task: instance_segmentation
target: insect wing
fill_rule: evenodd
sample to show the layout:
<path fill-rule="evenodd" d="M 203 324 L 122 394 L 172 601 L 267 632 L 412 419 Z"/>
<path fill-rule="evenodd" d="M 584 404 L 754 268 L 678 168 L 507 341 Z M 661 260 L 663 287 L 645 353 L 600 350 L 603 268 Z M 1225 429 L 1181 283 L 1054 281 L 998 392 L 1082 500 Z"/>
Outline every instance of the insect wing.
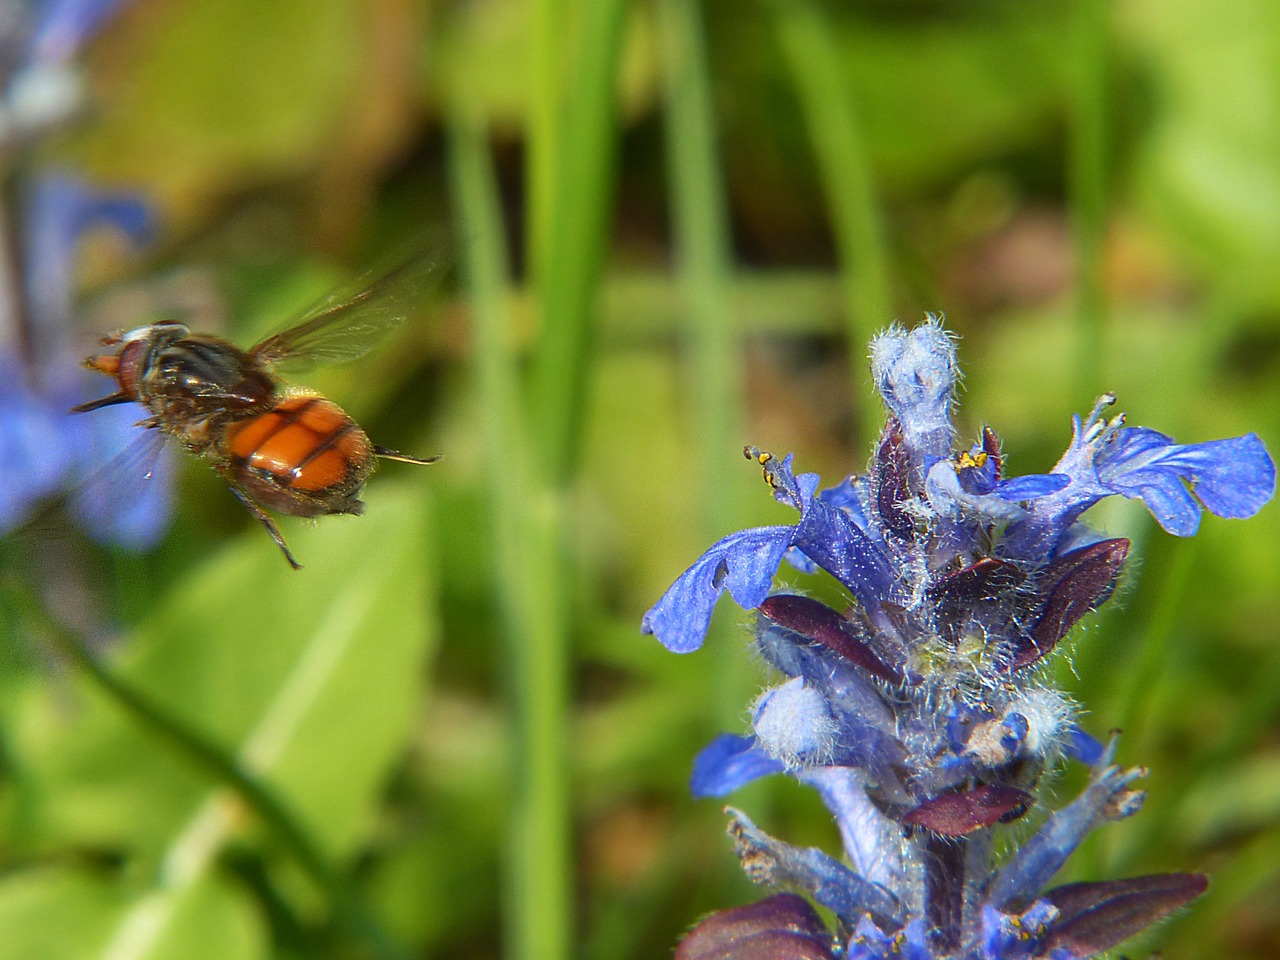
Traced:
<path fill-rule="evenodd" d="M 146 549 L 155 545 L 167 527 L 171 513 L 176 451 L 160 430 L 135 428 L 138 408 L 129 405 L 99 412 L 93 418 L 81 418 L 77 421 L 83 431 L 78 480 L 70 493 L 69 508 L 93 539 L 136 549 Z"/>
<path fill-rule="evenodd" d="M 429 295 L 446 272 L 451 261 L 442 248 L 434 248 L 403 260 L 386 272 L 372 271 L 336 291 L 292 321 L 282 331 L 269 336 L 248 351 L 270 366 L 298 369 L 315 364 L 341 363 L 353 360 L 365 354 L 383 337 L 422 310 Z"/>

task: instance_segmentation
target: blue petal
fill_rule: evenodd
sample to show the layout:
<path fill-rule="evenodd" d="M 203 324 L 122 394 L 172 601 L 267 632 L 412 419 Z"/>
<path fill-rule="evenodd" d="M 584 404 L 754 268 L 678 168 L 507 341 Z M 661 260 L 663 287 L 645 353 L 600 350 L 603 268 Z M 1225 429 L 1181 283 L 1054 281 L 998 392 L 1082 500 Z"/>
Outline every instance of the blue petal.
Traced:
<path fill-rule="evenodd" d="M 921 468 L 921 475 L 925 474 L 934 461 L 950 456 L 953 437 L 950 415 L 950 404 L 958 373 L 953 340 L 937 320 L 931 317 L 928 322 L 908 332 L 896 326 L 877 336 L 871 344 L 872 372 L 875 383 L 889 409 L 901 423 L 904 441 L 913 462 Z"/>
<path fill-rule="evenodd" d="M 854 929 L 845 956 L 847 960 L 932 960 L 934 955 L 928 943 L 927 928 L 922 920 L 915 920 L 900 930 L 891 930 L 886 934 L 868 917 L 861 917 Z"/>
<path fill-rule="evenodd" d="M 1189 536 L 1197 530 L 1202 507 L 1224 517 L 1239 518 L 1255 514 L 1274 494 L 1276 478 L 1274 463 L 1259 438 L 1253 434 L 1235 438 L 1183 446 L 1153 429 L 1123 427 L 1123 416 L 1104 421 L 1102 413 L 1115 399 L 1111 394 L 1102 398 L 1086 421 L 1073 416 L 1073 440 L 1053 472 L 1070 477 L 1070 486 L 1028 503 L 1030 514 L 1010 526 L 1001 545 L 1002 556 L 1039 562 L 1063 551 L 1060 541 L 1086 509 L 1107 496 L 1118 494 L 1142 500 L 1164 529 L 1176 535 Z"/>
<path fill-rule="evenodd" d="M 1194 535 L 1198 526 L 1201 504 L 1212 513 L 1227 518 L 1243 518 L 1255 514 L 1274 494 L 1276 477 L 1274 464 L 1260 439 L 1255 435 L 1181 446 L 1164 434 L 1145 428 L 1123 429 L 1099 463 L 1099 476 L 1110 489 L 1128 497 L 1142 499 L 1165 530 L 1180 536 Z M 1191 484 L 1199 503 L 1189 494 L 1184 482 Z"/>
<path fill-rule="evenodd" d="M 941 460 L 934 464 L 926 476 L 925 489 L 930 506 L 941 516 L 956 521 L 977 518 L 984 518 L 997 521 L 1011 521 L 1024 515 L 1024 510 L 1004 497 L 994 494 L 974 494 L 964 488 L 953 462 Z"/>
<path fill-rule="evenodd" d="M 818 791 L 839 828 L 846 856 L 856 871 L 867 879 L 892 889 L 896 889 L 902 879 L 899 872 L 900 864 L 895 857 L 884 855 L 896 848 L 901 838 L 902 826 L 879 812 L 868 796 L 860 773 L 845 767 L 814 767 L 798 772 L 798 778 Z"/>
<path fill-rule="evenodd" d="M 717 542 L 674 583 L 645 615 L 642 622 L 642 633 L 655 635 L 668 649 L 679 654 L 697 650 L 704 641 L 716 601 L 726 589 L 740 606 L 750 609 L 758 606 L 767 596 L 774 576 L 785 552 L 791 544 L 794 527 L 779 526 L 753 529 L 734 533 Z"/>
<path fill-rule="evenodd" d="M 981 912 L 981 940 L 977 956 L 978 960 L 1023 960 L 1040 955 L 1041 944 L 1051 922 L 1058 917 L 1059 911 L 1046 900 L 1036 900 L 1021 915 L 1013 916 L 994 909 L 989 905 L 983 905 Z"/>
<path fill-rule="evenodd" d="M 119 230 L 134 244 L 145 244 L 153 238 L 154 226 L 149 208 L 139 197 L 129 194 L 96 190 L 73 176 L 59 174 L 42 177 L 32 191 L 26 210 L 26 226 L 28 241 L 26 284 L 33 304 L 36 322 L 50 329 L 62 329 L 69 319 L 75 282 L 75 258 L 77 241 L 86 231 L 99 226 L 111 226 Z"/>
<path fill-rule="evenodd" d="M 681 576 L 645 616 L 641 631 L 654 635 L 673 652 L 685 653 L 698 649 L 704 641 L 715 603 L 726 588 L 741 607 L 751 610 L 765 600 L 782 557 L 793 547 L 841 581 L 866 606 L 876 608 L 884 600 L 901 599 L 888 559 L 868 534 L 859 528 L 851 511 L 829 504 L 816 494 L 819 478 L 814 474 L 793 475 L 790 455 L 781 461 L 761 454 L 765 475 L 775 490 L 775 498 L 801 511 L 801 522 L 794 527 L 767 527 L 738 532 L 720 540 Z"/>
<path fill-rule="evenodd" d="M 860 918 L 854 930 L 845 955 L 848 960 L 883 960 L 889 956 L 889 952 L 893 947 L 893 941 L 890 935 L 880 929 L 868 915 Z"/>
<path fill-rule="evenodd" d="M 999 482 L 1000 458 L 988 455 L 983 442 L 976 442 L 969 448 L 967 460 L 962 465 L 958 464 L 958 472 L 966 489 L 973 493 L 984 494 L 993 492 Z"/>
<path fill-rule="evenodd" d="M 865 531 L 869 529 L 865 515 L 863 511 L 862 500 L 858 489 L 860 478 L 850 476 L 835 486 L 825 489 L 818 493 L 818 497 L 826 504 L 847 511 L 858 527 Z"/>
<path fill-rule="evenodd" d="M 784 558 L 789 565 L 803 573 L 808 574 L 816 573 L 819 568 L 813 561 L 797 548 L 792 546 L 784 553 Z"/>
<path fill-rule="evenodd" d="M 691 794 L 697 798 L 722 797 L 757 779 L 784 771 L 782 764 L 759 749 L 754 738 L 722 733 L 699 753 L 694 762 L 690 785 Z"/>
<path fill-rule="evenodd" d="M 112 15 L 124 0 L 42 0 L 36 7 L 35 24 L 30 41 L 32 59 L 48 62 L 63 62 L 73 57 L 84 44 Z"/>
<path fill-rule="evenodd" d="M 887 556 L 877 543 L 856 522 L 851 512 L 815 495 L 819 480 L 815 474 L 793 475 L 791 467 L 793 457 L 789 455 L 781 461 L 771 459 L 764 463 L 764 474 L 775 490 L 775 498 L 801 511 L 801 520 L 794 531 L 792 543 L 808 557 L 842 583 L 864 606 L 875 609 L 883 602 L 901 600 L 900 592 Z"/>
<path fill-rule="evenodd" d="M 1246 518 L 1258 512 L 1274 495 L 1276 487 L 1276 467 L 1261 439 L 1253 433 L 1244 436 L 1183 447 L 1166 458 L 1166 464 L 1186 469 L 1198 500 L 1212 513 L 1222 518 Z"/>
<path fill-rule="evenodd" d="M 1075 724 L 1070 724 L 1068 728 L 1064 748 L 1065 754 L 1089 766 L 1096 766 L 1106 754 L 1106 746 Z"/>
<path fill-rule="evenodd" d="M 1012 501 L 1022 501 L 1040 498 L 1064 489 L 1070 484 L 1070 478 L 1066 475 L 1054 473 L 1045 475 L 1035 474 L 1017 477 L 998 483 L 994 492 L 1000 498 Z"/>

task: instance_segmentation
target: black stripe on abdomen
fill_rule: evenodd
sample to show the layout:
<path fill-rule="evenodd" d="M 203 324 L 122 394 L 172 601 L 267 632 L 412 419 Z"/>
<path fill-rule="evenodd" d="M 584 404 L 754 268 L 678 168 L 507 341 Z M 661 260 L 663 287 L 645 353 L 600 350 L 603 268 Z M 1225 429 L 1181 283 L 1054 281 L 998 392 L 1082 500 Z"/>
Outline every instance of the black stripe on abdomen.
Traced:
<path fill-rule="evenodd" d="M 275 416 L 279 418 L 276 424 L 245 457 L 239 459 L 243 462 L 248 462 L 261 450 L 264 445 L 281 432 L 296 423 L 319 401 L 319 397 L 310 397 L 295 408 L 287 412 L 281 412 L 278 408 L 267 413 L 262 416 Z"/>
<path fill-rule="evenodd" d="M 340 439 L 355 429 L 356 425 L 352 420 L 348 419 L 339 428 L 335 430 L 319 444 L 296 465 L 294 472 L 295 476 L 299 475 L 311 462 L 323 454 L 334 448 Z"/>

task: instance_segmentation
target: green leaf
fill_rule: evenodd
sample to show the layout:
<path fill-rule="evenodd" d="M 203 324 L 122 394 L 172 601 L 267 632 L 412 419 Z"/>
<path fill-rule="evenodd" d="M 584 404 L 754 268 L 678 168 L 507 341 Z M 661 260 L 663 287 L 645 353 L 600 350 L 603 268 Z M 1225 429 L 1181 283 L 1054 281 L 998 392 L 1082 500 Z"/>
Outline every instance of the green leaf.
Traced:
<path fill-rule="evenodd" d="M 146 933 L 143 923 L 154 916 L 158 900 L 150 899 L 151 912 L 139 911 L 139 925 L 128 929 L 117 927 L 121 911 L 131 903 L 124 885 L 84 870 L 54 868 L 24 871 L 0 881 L 0 960 L 62 960 L 129 955 L 130 943 Z M 181 957 L 185 960 L 254 960 L 268 956 L 261 920 L 245 897 L 220 881 L 208 878 L 188 888 L 174 905 L 176 921 L 155 945 L 154 957 Z"/>
<path fill-rule="evenodd" d="M 428 606 L 435 590 L 427 552 L 427 497 L 419 484 L 374 484 L 364 518 L 324 518 L 311 530 L 284 530 L 307 568 L 294 573 L 264 533 L 255 527 L 172 590 L 126 645 L 116 674 L 181 722 L 210 738 L 276 789 L 316 843 L 333 857 L 349 854 L 367 831 L 374 801 L 408 734 L 422 681 L 424 660 L 436 640 L 436 624 Z M 100 691 L 84 688 L 83 698 L 68 707 L 67 691 L 54 691 L 27 703 L 14 743 L 43 797 L 44 843 L 99 843 L 157 857 L 184 830 L 210 790 L 208 775 L 139 726 Z"/>
<path fill-rule="evenodd" d="M 182 210 L 225 188 L 228 181 L 247 174 L 278 174 L 307 163 L 335 132 L 362 54 L 358 19 L 364 5 L 356 0 L 316 4 L 310 0 L 193 0 L 180 4 L 148 5 L 126 21 L 127 28 L 105 35 L 94 64 L 102 96 L 111 107 L 77 144 L 78 159 L 109 179 L 146 182 L 153 192 Z"/>

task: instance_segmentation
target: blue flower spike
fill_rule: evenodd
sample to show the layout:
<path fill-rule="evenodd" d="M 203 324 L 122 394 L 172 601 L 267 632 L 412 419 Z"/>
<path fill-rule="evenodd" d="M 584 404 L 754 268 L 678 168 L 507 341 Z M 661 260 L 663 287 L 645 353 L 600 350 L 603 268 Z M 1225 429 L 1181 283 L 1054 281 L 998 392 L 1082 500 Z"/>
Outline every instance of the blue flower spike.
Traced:
<path fill-rule="evenodd" d="M 777 841 L 733 809 L 730 828 L 742 866 L 756 883 L 798 891 L 835 914 L 836 928 L 827 932 L 807 902 L 789 893 L 712 915 L 687 934 L 677 960 L 902 960 L 1081 960 L 1102 954 L 1194 900 L 1208 885 L 1200 873 L 1163 874 L 1044 888 L 1094 828 L 1138 813 L 1146 794 L 1134 785 L 1146 769 L 1115 764 L 1116 738 L 1105 745 L 1078 724 L 1079 709 L 1039 669 L 1087 615 L 1108 601 L 1123 573 L 1131 543 L 1103 535 L 1080 521 L 1087 508 L 1113 494 L 1141 500 L 1164 530 L 1182 537 L 1195 534 L 1204 511 L 1226 518 L 1251 517 L 1275 494 L 1275 464 L 1257 435 L 1185 445 L 1107 412 L 1116 398 L 1104 395 L 1087 418 L 1075 417 L 1069 449 L 1049 473 L 1006 477 L 999 438 L 986 427 L 975 442 L 956 448 L 950 412 L 959 375 L 954 338 L 932 317 L 912 331 L 894 325 L 871 343 L 872 374 L 890 415 L 866 471 L 823 490 L 816 474 L 794 473 L 792 460 L 747 447 L 777 500 L 799 511 L 796 524 L 745 530 L 721 539 L 683 574 L 644 617 L 643 630 L 677 653 L 701 647 L 717 600 L 725 593 L 756 616 L 756 651 L 784 679 L 755 700 L 749 735 L 723 734 L 697 756 L 691 786 L 696 797 L 721 797 L 762 776 L 790 775 L 816 789 L 837 823 L 845 857 Z M 848 592 L 840 610 L 800 593 L 775 591 L 774 576 L 784 558 L 805 574 L 825 571 Z M 1069 760 L 1087 765 L 1092 780 L 1077 799 L 1051 812 L 1036 792 L 1045 775 Z M 1021 841 L 997 857 L 997 834 L 1016 820 Z"/>

